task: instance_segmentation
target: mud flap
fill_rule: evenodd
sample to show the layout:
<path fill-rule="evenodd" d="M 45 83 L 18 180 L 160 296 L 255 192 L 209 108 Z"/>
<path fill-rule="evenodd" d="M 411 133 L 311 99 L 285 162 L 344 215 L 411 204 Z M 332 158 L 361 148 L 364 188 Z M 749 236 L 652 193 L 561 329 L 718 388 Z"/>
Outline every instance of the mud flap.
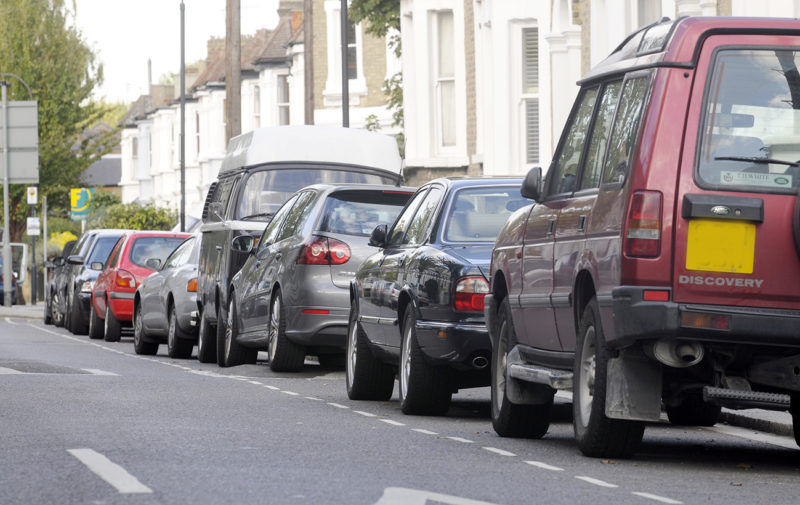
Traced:
<path fill-rule="evenodd" d="M 614 419 L 648 421 L 659 421 L 661 411 L 662 375 L 661 365 L 644 355 L 641 351 L 628 349 L 620 352 L 619 356 L 608 361 L 605 412 L 607 417 Z"/>

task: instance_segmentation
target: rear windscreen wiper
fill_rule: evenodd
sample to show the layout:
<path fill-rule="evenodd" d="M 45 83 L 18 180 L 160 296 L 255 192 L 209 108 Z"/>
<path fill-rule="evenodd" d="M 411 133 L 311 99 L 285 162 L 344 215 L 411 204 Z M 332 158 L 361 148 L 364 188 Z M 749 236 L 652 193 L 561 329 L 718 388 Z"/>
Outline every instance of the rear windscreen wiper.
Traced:
<path fill-rule="evenodd" d="M 273 213 L 257 213 L 240 218 L 240 220 L 247 220 L 267 217 L 265 218 L 270 218 L 275 214 Z"/>
<path fill-rule="evenodd" d="M 725 156 L 720 157 L 715 157 L 714 160 L 730 161 L 734 161 L 751 162 L 761 164 L 778 164 L 796 167 L 800 166 L 800 162 L 794 162 L 775 159 L 768 158 L 752 157 L 743 157 Z"/>

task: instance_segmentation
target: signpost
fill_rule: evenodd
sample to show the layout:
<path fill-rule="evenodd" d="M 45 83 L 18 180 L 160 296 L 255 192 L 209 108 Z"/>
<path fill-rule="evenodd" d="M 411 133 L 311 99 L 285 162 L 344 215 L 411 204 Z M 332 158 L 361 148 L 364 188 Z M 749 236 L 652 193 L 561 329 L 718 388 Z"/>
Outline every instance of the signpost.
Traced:
<path fill-rule="evenodd" d="M 93 196 L 94 190 L 87 188 L 71 188 L 70 193 L 71 209 L 70 216 L 72 221 L 81 221 L 81 232 L 84 233 L 85 224 Z"/>
<path fill-rule="evenodd" d="M 26 234 L 31 237 L 32 247 L 31 256 L 32 260 L 31 265 L 32 265 L 31 276 L 32 281 L 31 286 L 31 304 L 35 305 L 37 301 L 37 290 L 38 284 L 36 264 L 36 248 L 35 250 L 36 238 L 41 235 L 40 224 L 40 219 L 36 215 L 35 205 L 37 204 L 37 187 L 31 186 L 27 188 L 27 203 L 32 206 L 34 216 L 27 218 Z"/>

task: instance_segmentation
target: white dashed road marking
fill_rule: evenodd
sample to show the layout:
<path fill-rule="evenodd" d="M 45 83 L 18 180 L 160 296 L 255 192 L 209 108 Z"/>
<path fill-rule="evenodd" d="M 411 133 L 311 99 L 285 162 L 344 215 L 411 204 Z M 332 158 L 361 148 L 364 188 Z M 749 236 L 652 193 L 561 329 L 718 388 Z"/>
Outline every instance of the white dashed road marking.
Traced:
<path fill-rule="evenodd" d="M 395 421 L 390 419 L 380 419 L 381 422 L 395 426 L 405 426 L 405 424 L 400 422 Z"/>
<path fill-rule="evenodd" d="M 85 371 L 93 375 L 106 376 L 120 376 L 117 374 L 112 372 L 96 369 L 82 369 Z"/>
<path fill-rule="evenodd" d="M 656 501 L 663 503 L 674 505 L 682 505 L 683 502 L 676 500 L 644 492 L 632 492 L 632 494 L 640 497 Z"/>
<path fill-rule="evenodd" d="M 24 373 L 10 368 L 0 367 L 0 375 L 11 375 L 22 374 Z"/>
<path fill-rule="evenodd" d="M 591 477 L 583 476 L 575 476 L 575 478 L 586 482 L 595 485 L 608 488 L 617 488 L 618 485 L 613 484 L 597 479 Z"/>
<path fill-rule="evenodd" d="M 327 404 L 337 408 L 344 409 L 349 409 L 349 407 L 347 406 L 336 403 L 328 402 Z"/>
<path fill-rule="evenodd" d="M 475 443 L 471 440 L 459 437 L 448 436 L 447 439 L 462 443 L 466 443 L 468 444 Z"/>
<path fill-rule="evenodd" d="M 431 431 L 423 429 L 413 428 L 410 430 L 412 431 L 428 435 L 438 435 L 438 433 L 436 432 Z"/>
<path fill-rule="evenodd" d="M 290 391 L 282 391 L 280 392 L 291 396 L 299 396 L 299 393 L 294 392 Z"/>
<path fill-rule="evenodd" d="M 517 456 L 514 453 L 500 449 L 492 447 L 483 447 L 484 450 L 503 456 L 512 457 Z"/>
<path fill-rule="evenodd" d="M 126 494 L 131 494 L 152 493 L 151 489 L 145 486 L 123 468 L 109 460 L 107 457 L 91 449 L 70 449 L 67 451 L 80 461 L 102 479 L 115 488 L 121 493 Z"/>
<path fill-rule="evenodd" d="M 377 417 L 376 415 L 368 412 L 360 411 L 354 411 L 354 413 L 367 417 Z"/>
<path fill-rule="evenodd" d="M 554 471 L 564 471 L 563 468 L 547 464 L 542 462 L 536 461 L 525 461 L 525 463 L 535 467 L 547 470 Z"/>

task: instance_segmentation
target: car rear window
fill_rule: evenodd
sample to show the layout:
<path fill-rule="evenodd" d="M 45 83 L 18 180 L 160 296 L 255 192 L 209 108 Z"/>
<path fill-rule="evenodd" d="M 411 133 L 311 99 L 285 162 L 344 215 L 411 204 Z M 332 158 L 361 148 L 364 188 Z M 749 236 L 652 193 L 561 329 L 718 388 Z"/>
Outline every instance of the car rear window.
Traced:
<path fill-rule="evenodd" d="M 341 191 L 332 194 L 326 198 L 318 231 L 359 236 L 369 236 L 375 227 L 381 224 L 391 225 L 413 193 L 393 191 Z"/>
<path fill-rule="evenodd" d="M 134 240 L 129 253 L 129 260 L 134 264 L 142 267 L 149 268 L 146 264 L 147 260 L 153 258 L 159 259 L 162 265 L 165 260 L 185 239 L 185 237 L 139 237 Z"/>
<path fill-rule="evenodd" d="M 449 242 L 494 242 L 502 227 L 512 212 L 534 202 L 521 196 L 519 186 L 503 186 L 501 187 L 478 187 L 461 189 L 455 195 L 449 208 L 449 214 L 444 232 L 444 239 Z"/>
<path fill-rule="evenodd" d="M 114 246 L 120 237 L 100 237 L 95 241 L 94 246 L 90 254 L 87 264 L 90 265 L 95 262 L 101 262 L 105 264 Z"/>
<path fill-rule="evenodd" d="M 701 187 L 734 191 L 761 192 L 794 192 L 800 185 L 800 134 L 800 75 L 798 71 L 799 51 L 788 48 L 736 49 L 719 49 L 714 56 L 713 70 L 707 84 L 706 101 L 699 139 L 697 181 Z"/>
<path fill-rule="evenodd" d="M 322 183 L 329 184 L 339 183 L 352 184 L 392 184 L 396 182 L 394 177 L 332 169 L 285 169 L 263 170 L 252 173 L 247 180 L 239 201 L 235 218 L 241 220 L 255 220 L 268 222 L 279 208 L 297 191 L 306 186 Z"/>

